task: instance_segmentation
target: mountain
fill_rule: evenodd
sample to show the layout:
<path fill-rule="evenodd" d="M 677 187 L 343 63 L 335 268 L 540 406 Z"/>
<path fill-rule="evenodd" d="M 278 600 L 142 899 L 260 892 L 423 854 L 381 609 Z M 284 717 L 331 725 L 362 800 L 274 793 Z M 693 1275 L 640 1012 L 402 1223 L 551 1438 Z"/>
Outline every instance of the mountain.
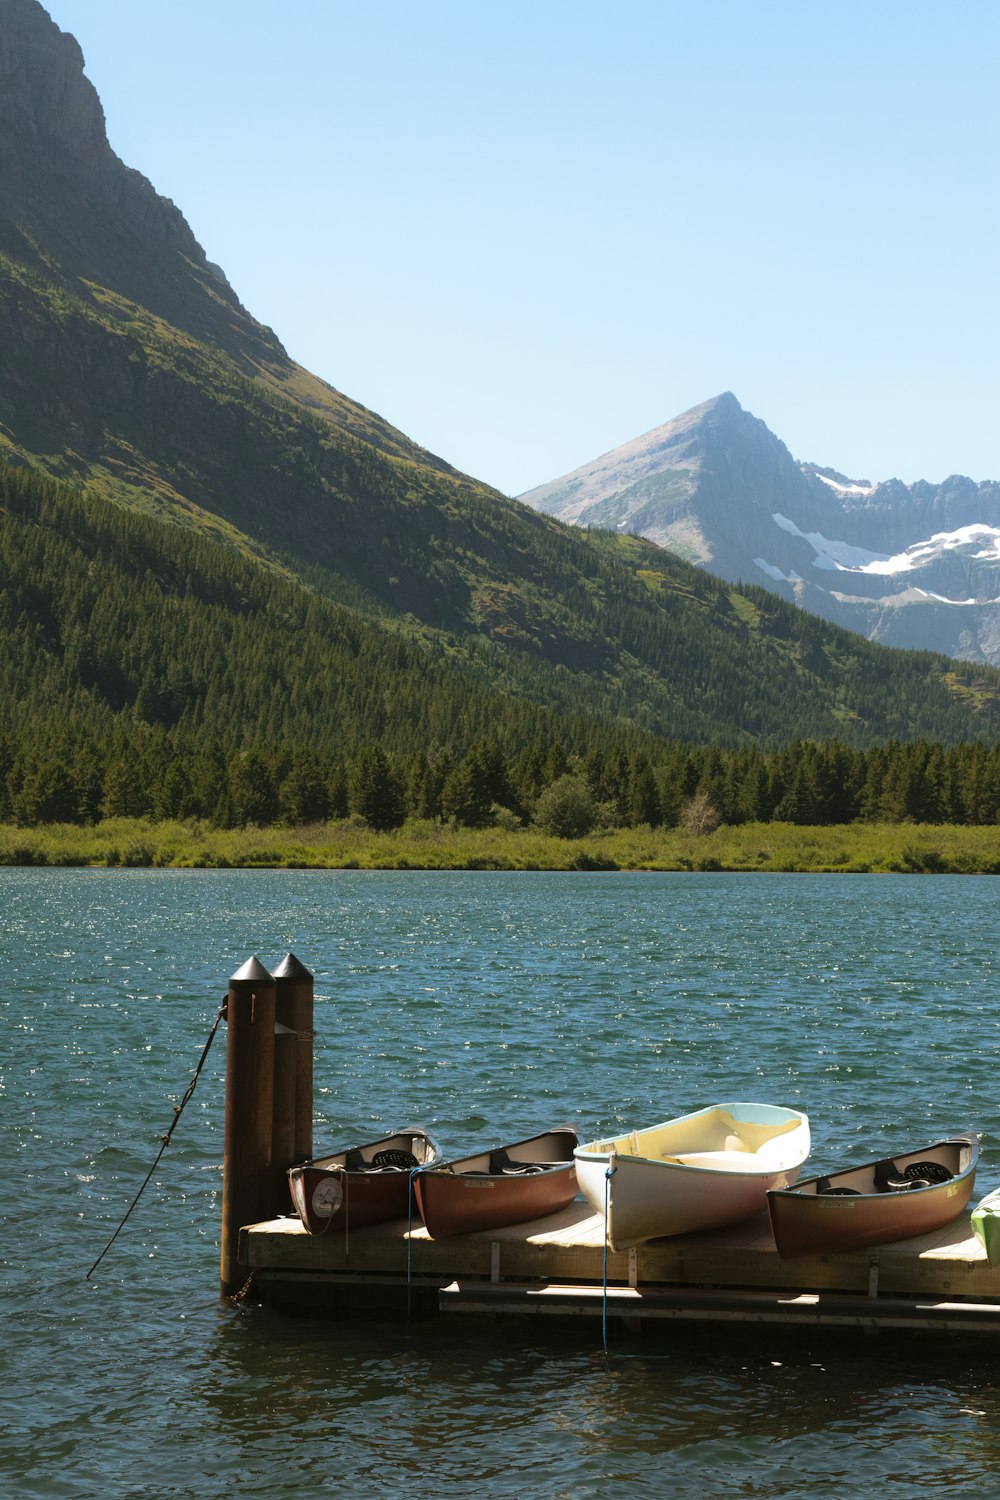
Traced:
<path fill-rule="evenodd" d="M 57 28 L 37 0 L 1 0 L 0 15 L 0 177 L 3 183 L 0 250 L 7 263 L 0 358 L 4 355 L 0 422 L 16 431 L 30 416 L 38 445 L 50 439 L 52 455 L 66 452 L 66 419 L 81 448 L 52 463 L 68 472 L 102 458 L 125 486 L 138 477 L 129 472 L 128 430 L 99 434 L 77 410 L 81 382 L 92 372 L 73 358 L 64 370 L 58 356 L 73 353 L 74 333 L 90 333 L 92 362 L 100 356 L 111 366 L 106 380 L 132 399 L 124 416 L 132 421 L 156 395 L 157 364 L 166 364 L 191 377 L 200 357 L 206 372 L 232 383 L 237 373 L 303 410 L 324 415 L 342 429 L 381 450 L 442 472 L 454 472 L 381 419 L 291 362 L 276 336 L 244 310 L 221 269 L 209 262 L 180 211 L 111 151 L 100 100 L 84 73 L 84 60 L 77 41 Z M 40 410 L 26 410 L 33 393 L 31 366 L 19 377 L 12 353 L 30 352 L 50 383 L 61 380 Z M 167 411 L 160 416 L 168 431 L 147 435 L 162 444 L 180 428 Z M 136 345 L 145 347 L 146 358 L 136 363 Z"/>
<path fill-rule="evenodd" d="M 953 476 L 938 485 L 850 479 L 833 469 L 797 461 L 764 423 L 744 410 L 731 393 L 725 393 L 520 498 L 540 511 L 581 526 L 614 528 L 646 537 L 726 579 L 761 582 L 805 609 L 884 644 L 933 650 L 964 659 L 1000 664 L 1000 484 Z"/>
<path fill-rule="evenodd" d="M 156 784 L 191 777 L 201 761 L 286 765 L 299 749 L 344 766 L 376 742 L 395 757 L 466 755 L 475 739 L 494 737 L 509 757 L 529 753 L 549 776 L 592 750 L 650 755 L 663 740 L 776 747 L 795 739 L 994 741 L 1000 721 L 1000 674 L 936 656 L 888 652 L 805 614 L 761 588 L 737 588 L 634 536 L 584 532 L 501 495 L 422 449 L 389 423 L 294 364 L 273 332 L 254 320 L 197 243 L 179 210 L 114 154 L 78 45 L 55 26 L 37 0 L 0 0 L 0 554 L 0 774 L 13 806 L 28 807 L 24 788 L 42 761 L 100 784 L 145 765 Z M 92 808 L 108 797 L 92 787 L 81 798 Z"/>

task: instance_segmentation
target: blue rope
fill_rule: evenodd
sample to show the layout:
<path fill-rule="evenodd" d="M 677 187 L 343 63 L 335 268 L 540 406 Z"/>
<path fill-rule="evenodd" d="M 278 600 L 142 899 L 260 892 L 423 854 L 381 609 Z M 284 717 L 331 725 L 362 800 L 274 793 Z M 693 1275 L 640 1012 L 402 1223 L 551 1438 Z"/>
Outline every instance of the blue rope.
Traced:
<path fill-rule="evenodd" d="M 606 1356 L 608 1351 L 607 1330 L 608 1253 L 609 1231 L 610 1233 L 609 1216 L 610 1184 L 612 1176 L 616 1173 L 617 1167 L 609 1165 L 605 1172 L 605 1228 L 603 1262 L 602 1325 L 603 1345 Z"/>
<path fill-rule="evenodd" d="M 411 1296 L 412 1278 L 412 1258 L 411 1251 L 412 1213 L 414 1194 L 413 1188 L 414 1180 L 421 1168 L 418 1166 L 410 1169 L 408 1176 L 408 1204 L 407 1227 L 407 1309 L 406 1313 L 407 1323 L 411 1321 L 412 1300 Z"/>

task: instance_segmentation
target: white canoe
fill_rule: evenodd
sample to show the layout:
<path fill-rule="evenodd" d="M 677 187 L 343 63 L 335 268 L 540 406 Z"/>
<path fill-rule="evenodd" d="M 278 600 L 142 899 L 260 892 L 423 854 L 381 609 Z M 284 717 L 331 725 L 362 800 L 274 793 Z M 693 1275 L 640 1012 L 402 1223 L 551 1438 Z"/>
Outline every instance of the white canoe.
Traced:
<path fill-rule="evenodd" d="M 716 1105 L 644 1130 L 586 1144 L 576 1148 L 577 1180 L 586 1198 L 606 1219 L 607 1243 L 617 1252 L 647 1240 L 733 1223 L 766 1209 L 768 1190 L 794 1185 L 811 1146 L 807 1115 L 782 1107 L 749 1103 L 728 1103 Z"/>

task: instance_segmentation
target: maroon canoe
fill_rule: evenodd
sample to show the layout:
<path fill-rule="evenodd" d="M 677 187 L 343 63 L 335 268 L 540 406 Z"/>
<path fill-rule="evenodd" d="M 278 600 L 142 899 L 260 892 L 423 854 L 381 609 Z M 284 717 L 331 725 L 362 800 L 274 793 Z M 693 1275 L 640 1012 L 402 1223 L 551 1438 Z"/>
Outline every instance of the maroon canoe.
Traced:
<path fill-rule="evenodd" d="M 563 1209 L 576 1197 L 578 1190 L 573 1152 L 581 1138 L 572 1128 L 560 1128 L 510 1145 L 432 1166 L 414 1175 L 415 1198 L 430 1236 L 436 1239 L 463 1233 L 473 1233 L 546 1217 Z"/>
<path fill-rule="evenodd" d="M 973 1189 L 979 1153 L 979 1136 L 969 1131 L 915 1151 L 826 1176 L 802 1180 L 792 1188 L 768 1191 L 767 1200 L 775 1246 L 783 1258 L 848 1251 L 931 1233 L 952 1221 L 966 1209 Z"/>
<path fill-rule="evenodd" d="M 344 1149 L 289 1169 L 288 1180 L 293 1204 L 305 1228 L 312 1234 L 325 1234 L 331 1227 L 356 1228 L 390 1219 L 407 1218 L 410 1211 L 410 1182 L 413 1169 L 440 1161 L 442 1152 L 436 1141 L 424 1129 L 412 1127 L 358 1147 Z"/>

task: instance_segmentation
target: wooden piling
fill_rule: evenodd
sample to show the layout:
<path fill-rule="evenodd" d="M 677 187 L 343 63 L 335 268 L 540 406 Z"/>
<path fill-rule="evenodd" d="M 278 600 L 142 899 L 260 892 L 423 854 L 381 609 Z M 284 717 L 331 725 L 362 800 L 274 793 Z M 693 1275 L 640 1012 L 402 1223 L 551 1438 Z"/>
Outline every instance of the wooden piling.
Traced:
<path fill-rule="evenodd" d="M 271 1212 L 273 1194 L 272 1159 L 276 984 L 270 973 L 253 957 L 230 979 L 227 1000 L 228 1023 L 221 1240 L 221 1287 L 223 1295 L 234 1295 L 247 1280 L 247 1270 L 238 1263 L 240 1227 L 259 1221 Z"/>
<path fill-rule="evenodd" d="M 313 976 L 291 952 L 272 973 L 276 988 L 275 1033 L 275 1058 L 272 1131 L 273 1214 L 288 1212 L 289 1202 L 286 1173 L 288 1168 L 312 1157 L 313 1082 Z"/>

